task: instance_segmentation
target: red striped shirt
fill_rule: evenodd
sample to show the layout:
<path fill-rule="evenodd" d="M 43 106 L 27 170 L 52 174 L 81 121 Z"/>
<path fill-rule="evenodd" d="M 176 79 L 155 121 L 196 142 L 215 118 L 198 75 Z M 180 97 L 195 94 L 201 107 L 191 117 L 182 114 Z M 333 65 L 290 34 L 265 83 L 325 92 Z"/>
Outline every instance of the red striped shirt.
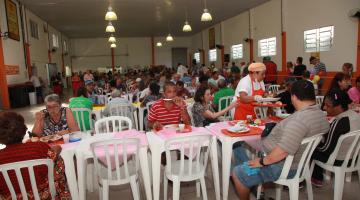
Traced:
<path fill-rule="evenodd" d="M 164 104 L 164 100 L 162 99 L 159 100 L 155 102 L 151 107 L 148 117 L 148 121 L 151 122 L 159 121 L 162 125 L 175 124 L 179 124 L 181 120 L 181 111 L 180 107 L 175 104 L 174 103 L 171 109 L 167 109 Z"/>

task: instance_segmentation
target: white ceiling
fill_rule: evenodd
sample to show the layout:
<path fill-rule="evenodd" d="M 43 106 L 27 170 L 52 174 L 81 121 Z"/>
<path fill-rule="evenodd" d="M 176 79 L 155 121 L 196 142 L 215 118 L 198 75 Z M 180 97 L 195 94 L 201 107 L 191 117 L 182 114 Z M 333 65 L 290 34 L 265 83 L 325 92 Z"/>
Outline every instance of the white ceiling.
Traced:
<path fill-rule="evenodd" d="M 116 36 L 129 37 L 160 36 L 166 35 L 169 31 L 176 36 L 183 36 L 192 35 L 223 20 L 234 16 L 244 11 L 254 7 L 269 0 L 207 0 L 207 6 L 214 20 L 210 22 L 201 22 L 200 19 L 204 6 L 204 0 L 18 0 L 23 4 L 31 11 L 68 36 L 72 38 L 106 37 L 105 28 L 107 23 L 104 18 L 109 3 L 110 2 L 119 19 L 113 23 L 116 29 Z M 182 32 L 182 27 L 185 20 L 185 6 L 188 12 L 188 20 L 192 27 L 193 31 L 189 33 Z"/>

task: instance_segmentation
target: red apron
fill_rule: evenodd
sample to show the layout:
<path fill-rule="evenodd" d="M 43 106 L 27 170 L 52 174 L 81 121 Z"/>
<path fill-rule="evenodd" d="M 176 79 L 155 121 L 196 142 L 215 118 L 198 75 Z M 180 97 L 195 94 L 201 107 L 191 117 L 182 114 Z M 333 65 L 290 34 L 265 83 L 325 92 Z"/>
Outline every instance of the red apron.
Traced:
<path fill-rule="evenodd" d="M 240 105 L 235 109 L 234 120 L 246 120 L 246 116 L 248 115 L 252 115 L 254 119 L 255 118 L 256 118 L 255 112 L 254 111 L 254 107 L 256 107 L 251 104 L 253 103 L 247 103 L 240 102 L 240 100 L 238 96 L 238 100 L 240 103 Z M 253 82 L 251 79 L 252 91 L 252 96 L 254 96 L 258 95 L 263 96 L 265 92 L 260 86 L 260 89 L 258 90 L 254 90 Z"/>

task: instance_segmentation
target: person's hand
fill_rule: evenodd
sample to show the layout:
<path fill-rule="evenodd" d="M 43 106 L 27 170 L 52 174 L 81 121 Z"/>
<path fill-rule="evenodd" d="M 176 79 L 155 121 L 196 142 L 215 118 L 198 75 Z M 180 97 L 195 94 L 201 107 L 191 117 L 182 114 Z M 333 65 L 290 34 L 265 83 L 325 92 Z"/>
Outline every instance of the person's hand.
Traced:
<path fill-rule="evenodd" d="M 260 164 L 260 158 L 256 158 L 253 160 L 248 161 L 248 165 L 252 168 L 258 168 L 263 166 Z"/>
<path fill-rule="evenodd" d="M 69 134 L 71 132 L 68 130 L 64 130 L 56 132 L 56 134 L 61 135 Z"/>
<path fill-rule="evenodd" d="M 262 96 L 260 95 L 255 95 L 254 98 L 255 101 L 260 102 L 262 100 Z"/>
<path fill-rule="evenodd" d="M 155 121 L 153 125 L 153 129 L 155 129 L 157 131 L 161 130 L 163 127 L 163 126 L 160 122 L 156 121 Z"/>
<path fill-rule="evenodd" d="M 60 154 L 62 149 L 61 146 L 57 145 L 53 146 L 51 146 L 51 148 L 58 156 Z"/>
<path fill-rule="evenodd" d="M 237 108 L 240 104 L 240 102 L 239 101 L 235 101 L 231 103 L 230 106 L 232 108 Z"/>
<path fill-rule="evenodd" d="M 181 108 L 183 108 L 187 105 L 186 104 L 183 99 L 179 97 L 175 97 L 173 100 L 175 104 Z"/>
<path fill-rule="evenodd" d="M 42 111 L 38 111 L 40 112 L 36 112 L 35 116 L 35 120 L 38 121 L 42 121 L 44 119 L 45 115 Z"/>

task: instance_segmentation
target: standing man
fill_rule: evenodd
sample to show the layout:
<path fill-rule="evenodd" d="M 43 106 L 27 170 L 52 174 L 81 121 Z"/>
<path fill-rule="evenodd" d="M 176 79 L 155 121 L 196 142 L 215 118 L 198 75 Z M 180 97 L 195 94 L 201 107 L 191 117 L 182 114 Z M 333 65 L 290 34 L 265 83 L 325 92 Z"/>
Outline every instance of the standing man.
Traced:
<path fill-rule="evenodd" d="M 319 79 L 318 86 L 318 90 L 320 91 L 324 82 L 324 80 L 321 76 L 325 76 L 326 74 L 326 67 L 324 63 L 323 63 L 319 61 L 321 60 L 313 56 L 312 55 L 309 59 L 310 64 L 314 66 L 311 72 L 312 75 L 316 75 L 320 76 L 320 80 Z"/>
<path fill-rule="evenodd" d="M 266 68 L 266 74 L 265 81 L 264 79 L 265 84 L 277 84 L 277 66 L 272 60 L 271 62 L 271 57 L 267 56 L 263 58 L 263 63 L 265 64 Z"/>
<path fill-rule="evenodd" d="M 187 74 L 188 73 L 188 69 L 183 65 L 180 63 L 178 63 L 177 70 L 177 74 L 180 74 L 181 78 L 182 78 L 185 73 Z"/>
<path fill-rule="evenodd" d="M 294 68 L 294 72 L 293 73 L 297 80 L 301 80 L 302 78 L 302 76 L 307 69 L 306 70 L 306 65 L 303 64 L 303 58 L 301 57 L 297 57 L 296 62 L 296 64 Z"/>

